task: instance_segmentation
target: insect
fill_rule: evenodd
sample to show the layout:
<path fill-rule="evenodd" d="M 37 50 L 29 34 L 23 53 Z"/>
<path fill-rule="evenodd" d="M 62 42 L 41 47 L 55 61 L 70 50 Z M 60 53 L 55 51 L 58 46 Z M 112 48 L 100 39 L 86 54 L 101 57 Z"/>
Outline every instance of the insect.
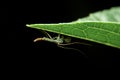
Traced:
<path fill-rule="evenodd" d="M 64 36 L 61 36 L 59 33 L 57 37 L 53 37 L 53 39 L 45 30 L 44 33 L 45 33 L 47 37 L 40 38 L 36 38 L 34 41 L 34 42 L 41 41 L 46 41 L 56 43 L 58 45 L 60 45 L 64 43 L 69 43 L 71 40 L 71 38 L 70 37 L 64 38 Z M 64 44 L 64 45 L 65 45 L 66 44 Z"/>
<path fill-rule="evenodd" d="M 45 31 L 44 32 L 43 30 L 44 34 L 46 34 L 47 37 L 38 38 L 34 39 L 34 42 L 41 41 L 46 41 L 51 42 L 57 44 L 58 47 L 66 49 L 71 49 L 76 51 L 80 53 L 85 56 L 87 55 L 83 52 L 81 50 L 69 47 L 65 47 L 65 46 L 75 44 L 83 44 L 79 42 L 75 42 L 71 43 L 71 37 L 64 37 L 64 36 L 60 34 L 59 33 L 57 37 L 50 37 L 52 36 Z"/>

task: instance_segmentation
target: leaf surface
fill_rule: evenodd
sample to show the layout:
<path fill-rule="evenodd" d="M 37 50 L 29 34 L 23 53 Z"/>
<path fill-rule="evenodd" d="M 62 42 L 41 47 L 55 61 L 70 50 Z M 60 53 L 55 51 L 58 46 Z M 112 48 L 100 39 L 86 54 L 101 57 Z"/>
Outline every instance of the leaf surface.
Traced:
<path fill-rule="evenodd" d="M 50 24 L 34 24 L 26 25 L 29 27 L 43 30 L 52 32 L 61 34 L 73 37 L 87 40 L 99 43 L 110 46 L 118 48 L 120 48 L 120 7 L 115 7 L 113 8 L 112 8 L 108 10 L 101 11 L 94 13 L 87 17 L 79 19 L 75 21 L 67 23 Z"/>

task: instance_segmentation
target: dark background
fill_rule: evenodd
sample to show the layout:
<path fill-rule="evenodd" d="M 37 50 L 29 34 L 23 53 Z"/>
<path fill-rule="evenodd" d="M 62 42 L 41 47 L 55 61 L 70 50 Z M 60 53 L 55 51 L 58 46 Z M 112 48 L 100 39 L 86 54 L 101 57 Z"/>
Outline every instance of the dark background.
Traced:
<path fill-rule="evenodd" d="M 111 68 L 118 67 L 120 60 L 120 58 L 119 49 L 114 48 L 95 43 L 90 43 L 94 45 L 93 46 L 79 45 L 73 45 L 71 46 L 77 48 L 80 50 L 84 52 L 87 56 L 87 57 L 84 56 L 79 52 L 73 50 L 69 50 L 60 48 L 55 44 L 47 42 L 41 42 L 33 43 L 34 38 L 45 36 L 45 35 L 38 30 L 29 28 L 26 27 L 26 24 L 39 23 L 55 23 L 68 22 L 73 21 L 86 16 L 90 13 L 101 10 L 106 9 L 117 6 L 120 6 L 119 1 L 120 0 L 103 0 L 105 1 L 99 0 L 58 0 L 54 1 L 50 0 L 43 0 L 45 1 L 40 0 L 39 2 L 37 1 L 31 1 L 27 2 L 23 1 L 17 1 L 13 3 L 9 8 L 8 6 L 8 16 L 10 17 L 7 22 L 10 22 L 10 27 L 9 25 L 10 31 L 8 28 L 8 40 L 9 38 L 8 44 L 9 42 L 8 48 L 13 52 L 8 55 L 13 57 L 11 57 L 12 61 L 10 62 L 16 65 L 16 67 L 20 66 L 24 68 L 34 67 L 35 68 L 44 67 L 48 68 L 53 67 L 51 68 L 58 67 L 62 67 L 67 68 L 72 66 L 80 68 Z"/>

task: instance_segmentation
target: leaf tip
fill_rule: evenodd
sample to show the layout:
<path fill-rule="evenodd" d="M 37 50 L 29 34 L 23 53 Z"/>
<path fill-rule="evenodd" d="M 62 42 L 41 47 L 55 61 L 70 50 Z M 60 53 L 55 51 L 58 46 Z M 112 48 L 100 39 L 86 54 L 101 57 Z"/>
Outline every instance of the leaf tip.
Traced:
<path fill-rule="evenodd" d="M 27 27 L 31 27 L 31 25 L 27 24 L 26 25 Z"/>

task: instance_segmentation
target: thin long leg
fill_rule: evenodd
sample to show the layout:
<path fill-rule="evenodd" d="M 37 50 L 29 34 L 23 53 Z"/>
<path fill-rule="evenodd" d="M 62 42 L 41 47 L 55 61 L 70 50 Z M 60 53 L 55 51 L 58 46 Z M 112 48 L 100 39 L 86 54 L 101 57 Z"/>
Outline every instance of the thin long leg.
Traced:
<path fill-rule="evenodd" d="M 58 34 L 57 40 L 61 39 L 60 38 L 60 34 Z"/>
<path fill-rule="evenodd" d="M 64 47 L 59 45 L 57 46 L 64 49 L 74 50 L 80 53 L 86 58 L 87 58 L 87 55 L 82 51 L 78 49 L 68 47 Z"/>
<path fill-rule="evenodd" d="M 52 39 L 52 36 L 51 38 L 50 33 L 49 35 L 46 31 L 42 30 L 40 31 L 43 32 L 48 38 Z"/>
<path fill-rule="evenodd" d="M 75 44 L 80 44 L 89 46 L 93 46 L 90 44 L 89 44 L 81 42 L 72 42 L 72 43 L 60 44 L 58 45 L 63 46 L 65 46 Z"/>

